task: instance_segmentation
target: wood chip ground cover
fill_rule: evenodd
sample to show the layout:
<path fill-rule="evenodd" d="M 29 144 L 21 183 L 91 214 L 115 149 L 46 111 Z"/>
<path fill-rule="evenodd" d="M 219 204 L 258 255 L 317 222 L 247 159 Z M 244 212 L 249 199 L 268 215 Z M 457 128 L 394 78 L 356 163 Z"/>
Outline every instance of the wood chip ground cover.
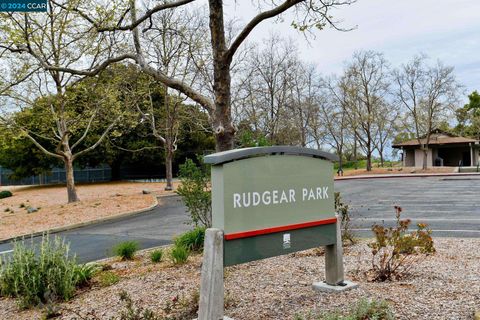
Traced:
<path fill-rule="evenodd" d="M 110 183 L 84 184 L 76 187 L 81 201 L 68 204 L 65 186 L 45 186 L 2 188 L 10 190 L 14 193 L 12 197 L 0 199 L 0 240 L 70 225 L 87 222 L 147 208 L 155 204 L 155 196 L 173 193 L 164 191 L 165 183 L 114 182 Z M 40 209 L 32 214 L 27 211 L 28 206 Z M 142 194 L 143 189 L 148 189 L 153 194 Z"/>
<path fill-rule="evenodd" d="M 225 269 L 226 299 L 227 303 L 226 314 L 238 320 L 279 319 L 293 319 L 295 314 L 339 310 L 346 310 L 361 298 L 386 300 L 394 311 L 397 319 L 473 319 L 474 309 L 480 309 L 480 239 L 466 239 L 436 238 L 437 253 L 413 268 L 410 276 L 400 281 L 383 283 L 374 283 L 367 281 L 366 274 L 370 266 L 369 248 L 363 243 L 346 249 L 345 264 L 347 278 L 360 284 L 360 288 L 338 294 L 316 293 L 311 288 L 311 282 L 323 279 L 324 258 L 319 250 L 312 250 L 231 267 Z M 148 253 L 143 253 L 141 257 L 131 262 L 116 261 L 111 263 L 114 272 L 122 276 L 120 282 L 105 288 L 94 287 L 78 294 L 72 301 L 59 305 L 62 314 L 58 319 L 86 319 L 93 314 L 99 319 L 118 317 L 123 307 L 118 296 L 122 290 L 126 290 L 138 305 L 163 315 L 180 301 L 185 301 L 198 290 L 201 265 L 201 255 L 190 257 L 188 264 L 177 267 L 168 262 L 151 264 Z M 14 300 L 3 298 L 0 302 L 0 319 L 41 319 L 43 313 L 39 309 L 19 311 Z"/>

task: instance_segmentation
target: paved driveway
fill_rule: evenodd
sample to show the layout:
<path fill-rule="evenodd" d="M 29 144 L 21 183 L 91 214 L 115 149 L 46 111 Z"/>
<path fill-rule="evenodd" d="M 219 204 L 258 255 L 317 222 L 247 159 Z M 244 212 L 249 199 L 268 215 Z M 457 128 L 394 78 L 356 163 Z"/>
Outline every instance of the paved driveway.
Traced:
<path fill-rule="evenodd" d="M 436 177 L 414 178 L 389 178 L 335 181 L 335 188 L 350 206 L 353 219 L 353 226 L 361 236 L 371 236 L 370 227 L 374 222 L 390 224 L 394 222 L 394 205 L 399 205 L 404 209 L 403 218 L 411 218 L 415 222 L 427 222 L 438 236 L 480 237 L 480 208 L 479 204 L 480 186 L 480 179 L 471 177 L 454 177 L 448 178 Z M 89 226 L 56 234 L 71 242 L 71 251 L 77 254 L 81 262 L 96 260 L 113 255 L 112 247 L 119 242 L 129 240 L 137 241 L 142 249 L 170 243 L 173 237 L 189 229 L 186 223 L 189 219 L 184 206 L 179 197 L 163 198 L 162 205 L 147 213 Z M 0 244 L 0 254 L 10 254 L 12 243 Z M 39 238 L 33 240 L 38 242 Z"/>
<path fill-rule="evenodd" d="M 393 205 L 400 205 L 403 209 L 402 217 L 412 219 L 413 223 L 422 222 L 427 222 L 434 231 L 434 235 L 441 236 L 474 237 L 480 237 L 480 179 L 472 176 L 453 177 L 422 177 L 367 179 L 335 181 L 335 191 L 340 191 L 342 196 L 351 207 L 354 228 L 360 229 L 365 235 L 370 226 L 375 222 L 390 224 L 395 220 Z"/>
<path fill-rule="evenodd" d="M 70 249 L 77 255 L 79 262 L 86 262 L 100 259 L 114 255 L 112 248 L 121 241 L 138 241 L 140 248 L 148 248 L 167 244 L 171 243 L 173 237 L 191 228 L 187 223 L 190 220 L 184 206 L 179 197 L 175 196 L 162 198 L 161 205 L 148 212 L 134 216 L 97 224 L 63 232 L 57 233 L 56 235 L 63 237 L 70 243 Z M 0 253 L 9 254 L 12 247 L 11 243 L 0 244 Z M 34 241 L 39 243 L 40 237 L 35 237 Z"/>

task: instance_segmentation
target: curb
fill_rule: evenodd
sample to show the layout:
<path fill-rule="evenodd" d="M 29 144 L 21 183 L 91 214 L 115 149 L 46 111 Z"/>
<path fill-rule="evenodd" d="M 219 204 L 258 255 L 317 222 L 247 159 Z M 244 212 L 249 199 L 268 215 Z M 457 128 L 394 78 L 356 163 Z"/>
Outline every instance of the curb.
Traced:
<path fill-rule="evenodd" d="M 40 236 L 44 234 L 44 233 L 53 234 L 65 231 L 67 231 L 83 227 L 115 220 L 120 219 L 127 217 L 133 216 L 147 212 L 152 210 L 159 205 L 158 198 L 164 198 L 178 196 L 177 194 L 170 194 L 166 195 L 154 196 L 154 204 L 146 208 L 141 209 L 129 212 L 125 212 L 117 215 L 106 217 L 95 220 L 87 221 L 65 226 L 50 229 L 27 234 L 25 234 L 6 239 L 0 240 L 0 244 L 7 243 L 17 239 L 28 238 Z"/>
<path fill-rule="evenodd" d="M 438 177 L 461 176 L 479 176 L 480 178 L 480 173 L 425 173 L 421 174 L 390 174 L 368 175 L 350 176 L 338 177 L 334 177 L 334 181 L 350 180 L 363 179 L 376 179 L 395 178 L 399 178 L 422 177 Z"/>

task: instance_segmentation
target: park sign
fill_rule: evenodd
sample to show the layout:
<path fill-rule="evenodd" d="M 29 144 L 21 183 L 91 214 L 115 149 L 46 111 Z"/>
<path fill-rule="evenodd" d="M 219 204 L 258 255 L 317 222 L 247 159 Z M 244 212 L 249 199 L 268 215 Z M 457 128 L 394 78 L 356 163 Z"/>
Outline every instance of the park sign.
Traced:
<path fill-rule="evenodd" d="M 279 146 L 240 149 L 217 153 L 205 157 L 203 161 L 212 165 L 212 226 L 224 231 L 224 265 L 227 266 L 326 245 L 336 244 L 336 221 L 334 203 L 333 170 L 333 160 L 338 160 L 335 155 L 317 150 L 295 147 Z"/>
<path fill-rule="evenodd" d="M 216 153 L 204 157 L 204 162 L 212 165 L 211 171 L 212 209 L 212 228 L 206 229 L 202 269 L 198 320 L 209 320 L 230 319 L 224 316 L 224 267 L 321 246 L 325 246 L 325 282 L 313 282 L 313 289 L 324 291 L 341 291 L 357 287 L 352 283 L 344 280 L 343 257 L 340 224 L 334 208 L 333 161 L 338 160 L 338 156 L 318 150 L 286 146 L 273 146 L 239 149 Z"/>

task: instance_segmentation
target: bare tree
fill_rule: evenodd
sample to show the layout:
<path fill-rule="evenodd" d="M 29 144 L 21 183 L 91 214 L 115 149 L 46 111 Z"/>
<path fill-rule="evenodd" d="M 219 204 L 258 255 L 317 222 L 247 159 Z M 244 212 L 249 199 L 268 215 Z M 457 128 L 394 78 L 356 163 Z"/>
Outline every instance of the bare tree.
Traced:
<path fill-rule="evenodd" d="M 159 12 L 191 4 L 195 0 L 175 0 L 170 2 L 164 1 L 153 6 L 139 10 L 135 0 L 130 0 L 126 6 L 114 2 L 105 4 L 105 9 L 93 17 L 87 3 L 73 7 L 71 11 L 90 23 L 97 31 L 105 33 L 131 32 L 133 40 L 134 52 L 120 54 L 116 57 L 107 59 L 103 63 L 84 70 L 72 70 L 72 68 L 52 68 L 56 70 L 61 70 L 83 75 L 90 75 L 94 74 L 107 65 L 127 58 L 135 60 L 145 71 L 167 86 L 180 92 L 203 107 L 209 114 L 216 142 L 217 151 L 227 150 L 233 148 L 234 138 L 236 129 L 232 122 L 231 107 L 231 70 L 232 62 L 238 50 L 256 27 L 263 21 L 277 17 L 288 11 L 292 12 L 294 16 L 294 26 L 303 31 L 312 27 L 321 29 L 327 26 L 338 28 L 331 15 L 331 8 L 352 4 L 355 0 L 331 0 L 323 1 L 285 0 L 279 3 L 268 1 L 261 1 L 255 5 L 258 10 L 257 14 L 249 21 L 245 25 L 237 35 L 228 44 L 224 18 L 224 4 L 222 0 L 208 0 L 209 36 L 212 62 L 213 66 L 213 95 L 209 95 L 198 88 L 167 74 L 164 70 L 156 68 L 150 64 L 145 54 L 145 50 L 140 37 L 140 28 L 146 33 L 152 25 L 151 17 Z M 57 1 L 52 1 L 56 6 L 68 7 Z M 126 15 L 130 15 L 130 19 L 126 19 Z"/>
<path fill-rule="evenodd" d="M 374 140 L 374 148 L 378 151 L 380 158 L 380 164 L 383 168 L 385 159 L 385 149 L 387 145 L 393 138 L 399 126 L 398 120 L 400 113 L 396 105 L 386 99 L 381 102 L 384 105 L 376 110 L 381 113 L 375 116 L 376 122 L 376 135 L 378 136 Z"/>
<path fill-rule="evenodd" d="M 315 65 L 307 65 L 303 63 L 298 63 L 295 68 L 292 68 L 292 88 L 291 101 L 289 105 L 292 110 L 292 117 L 298 132 L 300 146 L 305 147 L 312 142 L 316 142 L 318 137 L 318 133 L 321 129 L 323 127 L 321 123 L 315 121 L 319 107 L 317 98 L 319 89 L 319 77 L 317 73 Z M 317 145 L 319 149 L 318 142 Z"/>
<path fill-rule="evenodd" d="M 372 167 L 372 155 L 375 148 L 377 136 L 376 134 L 378 119 L 383 116 L 385 103 L 385 96 L 387 95 L 389 83 L 388 80 L 388 66 L 387 62 L 381 53 L 369 51 L 355 53 L 353 57 L 353 61 L 349 64 L 344 75 L 341 80 L 340 85 L 344 91 L 349 92 L 349 96 L 348 108 L 346 111 L 351 127 L 355 129 L 355 135 L 367 157 L 366 171 L 371 171 Z"/>
<path fill-rule="evenodd" d="M 235 88 L 239 97 L 237 103 L 241 105 L 235 109 L 243 114 L 237 118 L 248 121 L 257 131 L 267 138 L 270 143 L 277 144 L 289 143 L 293 125 L 291 115 L 292 95 L 294 88 L 294 75 L 298 70 L 298 58 L 296 54 L 297 49 L 290 43 L 276 35 L 272 35 L 265 42 L 264 48 L 255 47 L 246 64 L 243 74 L 239 75 L 242 80 L 239 87 Z M 288 137 L 284 134 L 286 130 Z"/>
<path fill-rule="evenodd" d="M 151 17 L 152 27 L 149 28 L 149 32 L 143 34 L 142 42 L 145 43 L 145 54 L 154 66 L 169 75 L 191 85 L 200 77 L 204 76 L 206 70 L 197 64 L 205 64 L 202 58 L 207 48 L 203 37 L 208 30 L 205 26 L 205 21 L 196 11 L 192 12 L 180 7 L 167 11 L 163 11 Z M 173 169 L 172 169 L 174 154 L 178 146 L 179 128 L 181 120 L 186 117 L 181 111 L 181 107 L 186 101 L 186 97 L 178 91 L 172 90 L 163 82 L 156 80 L 157 84 L 163 88 L 163 99 L 164 117 L 163 121 L 158 120 L 159 112 L 155 108 L 152 98 L 152 93 L 150 89 L 147 93 L 149 102 L 146 110 L 139 109 L 144 119 L 148 121 L 151 127 L 153 136 L 160 142 L 165 151 L 166 183 L 166 190 L 173 190 Z M 184 28 L 177 28 L 180 24 Z"/>
<path fill-rule="evenodd" d="M 335 149 L 336 153 L 339 157 L 339 167 L 342 168 L 344 156 L 344 152 L 350 132 L 349 124 L 350 125 L 348 116 L 350 99 L 350 93 L 347 87 L 343 85 L 338 78 L 334 77 L 323 79 L 322 84 L 323 94 L 318 102 L 319 106 L 319 117 L 323 123 L 327 133 L 326 142 Z"/>
<path fill-rule="evenodd" d="M 425 56 L 415 56 L 412 60 L 393 72 L 396 86 L 395 91 L 395 96 L 399 104 L 405 112 L 406 127 L 410 132 L 414 134 L 423 151 L 423 169 L 427 169 L 428 165 L 428 149 L 432 130 L 442 122 L 458 103 L 459 99 L 458 97 L 461 86 L 456 80 L 453 67 L 445 66 L 439 61 L 431 65 L 427 65 L 427 60 Z"/>

